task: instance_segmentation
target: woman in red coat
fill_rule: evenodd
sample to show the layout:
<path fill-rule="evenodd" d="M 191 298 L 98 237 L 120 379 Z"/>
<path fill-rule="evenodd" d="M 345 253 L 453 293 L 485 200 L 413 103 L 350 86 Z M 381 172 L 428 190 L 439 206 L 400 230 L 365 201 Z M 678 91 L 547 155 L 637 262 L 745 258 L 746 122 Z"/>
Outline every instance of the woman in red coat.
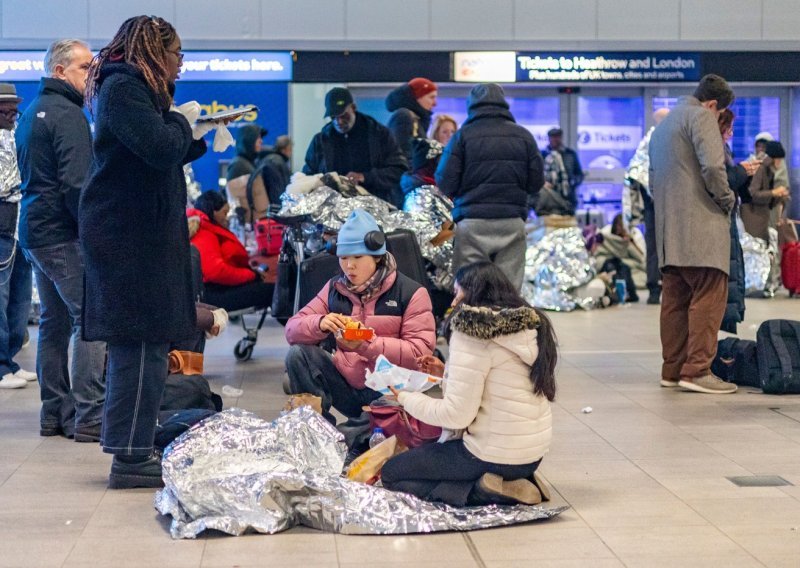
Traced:
<path fill-rule="evenodd" d="M 252 307 L 264 307 L 271 304 L 274 285 L 266 282 L 267 274 L 252 267 L 246 250 L 236 237 L 228 228 L 228 215 L 230 207 L 224 197 L 218 191 L 206 191 L 195 201 L 195 208 L 187 211 L 188 217 L 196 216 L 200 218 L 200 225 L 196 234 L 192 237 L 191 242 L 200 252 L 202 273 L 205 291 L 204 302 L 232 311 Z"/>

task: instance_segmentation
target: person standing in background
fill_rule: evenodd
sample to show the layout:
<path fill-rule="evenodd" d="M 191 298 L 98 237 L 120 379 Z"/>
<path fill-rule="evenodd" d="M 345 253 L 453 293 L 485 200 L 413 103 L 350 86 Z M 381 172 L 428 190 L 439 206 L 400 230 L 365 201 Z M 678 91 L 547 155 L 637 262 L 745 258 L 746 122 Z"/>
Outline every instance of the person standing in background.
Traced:
<path fill-rule="evenodd" d="M 40 381 L 42 406 L 40 420 L 40 436 L 74 436 L 76 442 L 99 442 L 105 389 L 105 343 L 87 342 L 82 339 L 82 310 L 84 295 L 84 269 L 78 237 L 78 208 L 81 189 L 88 175 L 92 159 L 92 142 L 89 124 L 83 112 L 84 92 L 92 55 L 87 44 L 74 38 L 53 42 L 44 58 L 47 76 L 41 79 L 38 95 L 22 116 L 17 131 L 22 196 L 19 229 L 19 239 L 25 255 L 33 267 L 41 304 L 37 357 L 37 371 Z M 69 354 L 70 336 L 73 342 L 71 364 Z"/>
<path fill-rule="evenodd" d="M 526 245 L 525 221 L 528 216 L 528 200 L 536 196 L 544 181 L 542 159 L 532 134 L 515 121 L 501 87 L 493 82 L 474 86 L 468 97 L 468 118 L 445 149 L 436 171 L 435 178 L 441 191 L 454 201 L 453 218 L 457 225 L 454 246 L 454 270 L 471 263 L 488 260 L 497 265 L 519 291 L 523 283 Z"/>
<path fill-rule="evenodd" d="M 692 95 L 680 98 L 676 106 L 652 134 L 649 147 L 650 165 L 649 181 L 654 198 L 659 264 L 662 271 L 663 293 L 660 323 L 663 361 L 660 386 L 713 394 L 735 393 L 738 387 L 715 376 L 710 369 L 717 347 L 717 335 L 726 307 L 730 261 L 730 218 L 736 199 L 728 184 L 724 147 L 718 124 L 719 114 L 731 105 L 735 96 L 727 82 L 717 75 L 705 75 Z"/>
<path fill-rule="evenodd" d="M 389 130 L 371 117 L 359 112 L 348 89 L 337 87 L 330 90 L 325 97 L 325 117 L 332 118 L 312 140 L 307 150 L 303 172 L 308 175 L 335 172 L 348 178 L 351 182 L 362 186 L 373 195 L 390 203 L 398 208 L 402 208 L 403 200 L 399 186 L 401 176 L 408 168 L 408 163 Z"/>
<path fill-rule="evenodd" d="M 412 152 L 412 140 L 421 137 L 425 137 L 431 123 L 432 111 L 437 103 L 438 90 L 435 83 L 425 78 L 417 77 L 390 92 L 386 98 L 386 107 L 392 114 L 388 121 L 387 126 L 394 137 L 395 141 L 403 152 L 408 163 L 411 164 Z"/>
<path fill-rule="evenodd" d="M 536 213 L 541 216 L 555 214 L 570 216 L 574 215 L 578 204 L 577 189 L 583 182 L 584 174 L 577 153 L 572 149 L 565 146 L 563 142 L 563 130 L 558 126 L 548 131 L 549 144 L 542 152 L 546 172 L 552 172 L 545 176 L 545 191 L 540 193 L 540 200 L 545 202 L 536 202 Z"/>
<path fill-rule="evenodd" d="M 654 204 L 649 184 L 649 145 L 652 134 L 655 129 L 669 113 L 669 109 L 662 108 L 655 111 L 652 116 L 654 125 L 640 142 L 634 155 L 630 161 L 626 173 L 626 185 L 623 190 L 627 192 L 632 204 L 641 201 L 645 228 L 647 286 L 649 293 L 647 304 L 654 305 L 660 304 L 661 288 L 661 276 L 658 264 L 658 259 L 656 238 Z M 631 219 L 628 224 L 638 224 L 635 220 Z"/>
<path fill-rule="evenodd" d="M 458 130 L 458 126 L 455 120 L 452 116 L 445 114 L 437 114 L 434 121 L 430 137 L 440 143 L 443 147 L 447 145 L 457 131 Z"/>
<path fill-rule="evenodd" d="M 140 16 L 126 19 L 109 44 L 100 50 L 90 69 L 86 92 L 89 103 L 95 102 L 96 134 L 91 174 L 80 196 L 79 233 L 85 262 L 86 286 L 83 320 L 84 340 L 108 342 L 107 389 L 102 432 L 103 451 L 114 455 L 109 480 L 109 488 L 162 487 L 160 456 L 152 452 L 157 418 L 168 370 L 168 353 L 172 342 L 196 337 L 196 318 L 188 230 L 185 214 L 186 188 L 183 166 L 207 152 L 200 128 L 195 134 L 183 114 L 174 109 L 172 96 L 183 59 L 180 39 L 174 27 L 162 18 Z"/>
<path fill-rule="evenodd" d="M 21 101 L 13 84 L 0 83 L 0 389 L 24 388 L 28 381 L 36 381 L 37 375 L 23 369 L 13 360 L 23 345 L 30 310 L 32 289 L 31 267 L 19 249 L 16 233 L 20 198 L 20 178 L 14 133 L 17 118 L 19 114 L 18 105 Z"/>

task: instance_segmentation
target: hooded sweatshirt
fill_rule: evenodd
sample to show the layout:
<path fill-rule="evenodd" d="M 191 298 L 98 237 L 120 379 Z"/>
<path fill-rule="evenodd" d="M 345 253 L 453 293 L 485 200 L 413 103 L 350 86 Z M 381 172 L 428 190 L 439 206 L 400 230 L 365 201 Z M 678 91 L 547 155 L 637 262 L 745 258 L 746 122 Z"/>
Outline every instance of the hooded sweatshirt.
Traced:
<path fill-rule="evenodd" d="M 456 222 L 466 218 L 505 219 L 518 217 L 526 220 L 528 213 L 528 199 L 536 196 L 544 183 L 542 158 L 532 134 L 516 123 L 500 86 L 495 84 L 480 84 L 473 88 L 468 98 L 468 117 L 462 128 L 458 131 L 445 149 L 434 177 L 442 192 L 454 201 L 453 217 Z"/>
<path fill-rule="evenodd" d="M 414 96 L 412 89 L 407 83 L 390 92 L 386 99 L 386 108 L 392 113 L 387 125 L 398 145 L 401 148 L 410 166 L 412 159 L 412 142 L 413 138 L 425 137 L 430 127 L 432 112 L 423 108 Z"/>
<path fill-rule="evenodd" d="M 236 155 L 229 165 L 227 172 L 227 180 L 229 181 L 238 177 L 252 174 L 256 168 L 255 163 L 259 157 L 255 149 L 256 140 L 261 136 L 262 128 L 253 124 L 249 124 L 241 127 L 236 144 Z"/>
<path fill-rule="evenodd" d="M 410 415 L 428 424 L 454 430 L 465 429 L 463 441 L 467 450 L 482 461 L 501 464 L 527 464 L 538 460 L 548 451 L 552 436 L 552 416 L 550 404 L 545 396 L 534 394 L 530 376 L 531 368 L 538 356 L 537 330 L 539 319 L 535 311 L 528 307 L 495 311 L 490 309 L 465 306 L 453 317 L 449 355 L 443 382 L 444 397 L 435 399 L 423 393 L 400 392 L 398 400 Z"/>

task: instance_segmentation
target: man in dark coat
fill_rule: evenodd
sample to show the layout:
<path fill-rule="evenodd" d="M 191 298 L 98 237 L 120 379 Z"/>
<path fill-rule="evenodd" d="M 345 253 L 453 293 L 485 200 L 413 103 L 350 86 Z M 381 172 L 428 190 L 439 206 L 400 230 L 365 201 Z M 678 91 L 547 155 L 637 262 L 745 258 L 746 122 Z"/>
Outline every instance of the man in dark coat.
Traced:
<path fill-rule="evenodd" d="M 388 127 L 405 156 L 408 163 L 412 162 L 412 141 L 416 138 L 425 138 L 430 127 L 432 112 L 436 105 L 438 90 L 435 83 L 422 77 L 417 77 L 395 89 L 388 94 L 385 103 L 387 108 L 392 114 L 387 123 Z"/>
<path fill-rule="evenodd" d="M 528 215 L 528 199 L 536 196 L 543 183 L 543 162 L 534 138 L 526 129 L 516 124 L 500 86 L 492 83 L 476 85 L 469 94 L 467 120 L 445 149 L 435 175 L 439 188 L 454 201 L 453 217 L 457 225 L 454 248 L 454 269 L 476 261 L 489 260 L 498 265 L 518 289 L 522 286 L 526 247 L 524 225 Z"/>
<path fill-rule="evenodd" d="M 326 116 L 332 119 L 312 140 L 308 148 L 303 172 L 308 175 L 323 173 L 336 172 L 368 190 L 371 194 L 384 200 L 399 208 L 403 207 L 399 185 L 400 178 L 407 169 L 407 161 L 388 129 L 372 118 L 358 111 L 351 95 L 347 89 L 337 87 L 330 90 L 326 95 Z"/>
<path fill-rule="evenodd" d="M 39 432 L 43 436 L 66 435 L 80 442 L 99 442 L 105 389 L 105 345 L 101 342 L 87 342 L 82 339 L 82 317 L 84 268 L 78 238 L 78 207 L 81 190 L 91 165 L 92 153 L 90 128 L 82 109 L 84 102 L 83 95 L 92 54 L 87 45 L 79 40 L 70 39 L 53 42 L 45 57 L 45 66 L 49 76 L 41 80 L 38 95 L 22 116 L 16 133 L 20 166 L 22 196 L 19 227 L 19 241 L 33 268 L 41 304 L 37 364 L 42 403 Z M 70 336 L 73 341 L 73 355 L 70 363 L 69 356 Z"/>
<path fill-rule="evenodd" d="M 559 207 L 550 207 L 546 214 L 574 215 L 578 203 L 577 188 L 583 183 L 584 175 L 577 153 L 572 149 L 565 146 L 563 142 L 563 130 L 557 127 L 548 131 L 549 144 L 542 152 L 543 159 L 547 162 L 549 157 L 559 167 L 555 169 L 562 169 L 566 176 L 565 183 L 567 189 L 564 203 Z M 540 209 L 537 203 L 537 215 Z"/>

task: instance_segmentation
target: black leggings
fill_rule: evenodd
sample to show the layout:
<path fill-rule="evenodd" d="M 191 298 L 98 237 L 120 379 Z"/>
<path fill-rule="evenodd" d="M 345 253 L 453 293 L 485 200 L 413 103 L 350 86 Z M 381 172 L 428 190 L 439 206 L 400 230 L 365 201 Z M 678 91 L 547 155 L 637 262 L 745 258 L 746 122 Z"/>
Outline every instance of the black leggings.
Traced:
<path fill-rule="evenodd" d="M 238 286 L 227 286 L 215 284 L 205 284 L 204 303 L 223 308 L 229 312 L 252 307 L 260 308 L 271 306 L 274 289 L 274 284 L 258 280 Z"/>
<path fill-rule="evenodd" d="M 477 505 L 490 504 L 486 502 L 480 502 L 470 495 L 478 480 L 486 473 L 498 474 L 506 480 L 512 480 L 532 477 L 541 460 L 528 464 L 515 465 L 499 464 L 482 461 L 467 450 L 462 440 L 454 440 L 443 443 L 430 443 L 400 454 L 390 459 L 382 468 L 381 477 L 383 485 L 388 489 L 412 494 L 424 500 L 441 502 L 454 506 Z"/>

